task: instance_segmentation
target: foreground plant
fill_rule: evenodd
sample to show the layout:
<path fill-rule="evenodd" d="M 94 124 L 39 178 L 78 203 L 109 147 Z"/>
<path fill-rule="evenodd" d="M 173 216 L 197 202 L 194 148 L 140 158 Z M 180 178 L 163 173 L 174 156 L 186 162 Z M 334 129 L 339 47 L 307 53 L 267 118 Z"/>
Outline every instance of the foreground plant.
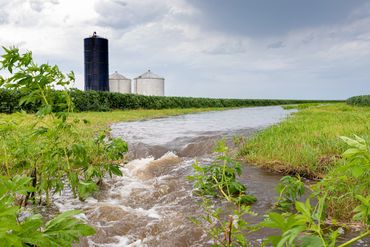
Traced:
<path fill-rule="evenodd" d="M 250 215 L 255 216 L 256 214 L 250 210 L 250 206 L 242 205 L 236 206 L 232 204 L 229 206 L 234 209 L 227 212 L 220 207 L 216 207 L 213 201 L 207 198 L 203 198 L 199 205 L 200 205 L 203 211 L 202 216 L 189 218 L 193 223 L 206 231 L 208 235 L 213 241 L 212 246 L 217 247 L 225 246 L 229 247 L 234 246 L 251 246 L 246 236 L 255 231 L 259 228 L 250 224 L 243 219 L 245 216 Z"/>
<path fill-rule="evenodd" d="M 370 149 L 369 145 L 364 139 L 354 135 L 354 138 L 342 137 L 340 138 L 350 147 L 342 155 L 343 159 L 339 161 L 336 167 L 319 183 L 314 186 L 314 193 L 320 196 L 323 192 L 327 194 L 326 202 L 328 210 L 328 214 L 335 219 L 346 219 L 347 221 L 351 220 L 354 214 L 354 210 L 360 203 L 364 199 L 369 196 L 370 180 Z"/>
<path fill-rule="evenodd" d="M 50 193 L 56 193 L 63 190 L 65 182 L 69 183 L 74 195 L 82 199 L 97 188 L 95 184 L 100 182 L 106 173 L 118 175 L 122 175 L 117 164 L 123 158 L 123 154 L 127 151 L 127 144 L 120 139 L 113 139 L 103 133 L 95 139 L 84 138 L 78 130 L 81 122 L 88 124 L 87 120 L 70 119 L 69 114 L 73 108 L 72 100 L 66 87 L 74 81 L 74 72 L 64 75 L 57 67 L 46 64 L 38 65 L 33 61 L 31 51 L 21 55 L 15 47 L 10 49 L 4 48 L 6 52 L 0 62 L 1 68 L 7 70 L 10 75 L 8 78 L 0 78 L 0 86 L 27 93 L 20 100 L 20 105 L 38 102 L 40 105 L 35 122 L 29 127 L 20 132 L 18 128 L 19 123 L 9 122 L 0 124 L 0 134 L 3 138 L 3 144 L 0 151 L 5 165 L 5 174 L 9 176 L 15 173 L 26 173 L 33 178 L 33 184 L 36 190 L 34 194 L 30 195 L 25 199 L 34 199 L 35 193 L 40 195 L 44 191 L 46 204 L 50 204 Z M 54 99 L 52 92 L 56 86 L 63 87 L 61 98 Z"/>
<path fill-rule="evenodd" d="M 195 224 L 205 229 L 208 235 L 212 238 L 213 242 L 212 246 L 251 246 L 246 236 L 258 229 L 258 227 L 251 225 L 243 219 L 247 215 L 255 215 L 248 205 L 253 203 L 257 200 L 254 196 L 246 194 L 247 187 L 236 179 L 241 173 L 241 168 L 240 164 L 228 156 L 228 148 L 224 141 L 219 141 L 216 146 L 215 151 L 218 155 L 215 161 L 211 164 L 202 166 L 196 163 L 192 165 L 196 174 L 187 178 L 194 182 L 195 194 L 201 196 L 201 200 L 200 205 L 203 209 L 203 213 L 198 220 L 196 217 L 191 219 Z M 221 207 L 217 207 L 212 203 L 211 198 L 218 201 L 221 205 L 225 200 L 230 206 L 230 210 L 226 211 Z"/>
<path fill-rule="evenodd" d="M 241 165 L 237 162 L 228 156 L 228 148 L 225 143 L 225 141 L 219 141 L 216 146 L 214 151 L 219 154 L 213 163 L 205 166 L 198 165 L 197 163 L 193 164 L 193 167 L 195 171 L 195 175 L 187 177 L 188 179 L 195 182 L 194 187 L 197 193 L 204 196 L 211 196 L 223 198 L 230 202 L 232 201 L 238 204 L 249 204 L 254 202 L 257 200 L 254 196 L 245 194 L 247 187 L 235 179 L 241 174 Z"/>
<path fill-rule="evenodd" d="M 309 199 L 307 199 L 305 203 L 296 201 L 295 206 L 297 213 L 283 213 L 281 214 L 274 212 L 269 213 L 265 221 L 261 223 L 261 226 L 280 230 L 279 235 L 271 236 L 267 237 L 266 243 L 270 243 L 274 246 L 286 246 L 323 247 L 336 246 L 341 247 L 348 246 L 370 234 L 370 230 L 366 228 L 363 233 L 343 243 L 337 245 L 337 238 L 344 231 L 342 227 L 333 230 L 332 226 L 325 224 L 325 197 L 318 197 L 318 202 L 313 208 Z"/>
<path fill-rule="evenodd" d="M 276 190 L 278 192 L 279 196 L 276 203 L 276 207 L 282 210 L 286 211 L 291 210 L 297 200 L 305 193 L 305 188 L 300 176 L 295 177 L 287 176 L 283 176 L 285 177 L 281 178 L 280 183 L 277 185 Z"/>
<path fill-rule="evenodd" d="M 314 207 L 308 198 L 305 203 L 296 200 L 304 193 L 299 192 L 302 186 L 299 180 L 291 177 L 284 177 L 278 187 L 281 192 L 284 188 L 290 188 L 294 194 L 296 213 L 289 212 L 283 213 L 270 212 L 261 226 L 280 230 L 279 235 L 267 237 L 266 243 L 278 246 L 332 247 L 337 246 L 341 247 L 348 246 L 370 234 L 370 196 L 368 195 L 369 171 L 369 148 L 364 139 L 357 136 L 354 138 L 342 137 L 342 139 L 351 147 L 342 154 L 345 160 L 342 164 L 332 171 L 331 175 L 321 181 L 313 187 L 314 190 L 311 196 L 318 202 Z M 353 219 L 362 223 L 364 229 L 362 233 L 355 237 L 343 243 L 337 244 L 337 237 L 344 231 L 345 224 L 341 224 L 342 227 L 332 228 L 336 221 L 332 219 L 333 224 L 327 224 L 328 220 L 326 212 L 333 209 L 328 207 L 338 196 L 347 197 L 353 197 L 356 201 L 357 206 L 352 210 Z M 340 191 L 347 186 L 352 185 L 355 178 L 357 187 L 345 189 L 351 193 L 339 195 L 337 189 Z M 288 202 L 293 202 L 289 198 Z M 355 193 L 362 193 L 356 195 Z"/>
<path fill-rule="evenodd" d="M 204 228 L 213 241 L 213 246 L 249 246 L 250 244 L 247 238 L 248 234 L 261 228 L 271 228 L 279 231 L 277 235 L 266 237 L 264 244 L 280 247 L 335 247 L 343 247 L 348 246 L 370 235 L 370 198 L 368 194 L 370 150 L 365 140 L 355 135 L 355 138 L 341 137 L 351 147 L 342 154 L 345 159 L 332 174 L 334 174 L 314 185 L 311 197 L 304 202 L 299 201 L 305 190 L 300 177 L 284 176 L 276 188 L 279 195 L 277 206 L 285 212 L 269 212 L 264 221 L 256 225 L 250 225 L 242 218 L 247 214 L 255 215 L 250 211 L 249 206 L 243 206 L 229 193 L 228 186 L 234 180 L 222 178 L 222 171 L 228 171 L 227 167 L 211 168 L 204 166 L 194 165 L 196 174 L 190 178 L 196 181 L 194 186 L 196 190 L 202 197 L 201 205 L 204 213 L 197 219 L 192 219 L 194 223 Z M 357 236 L 345 241 L 338 241 L 339 236 L 345 231 L 346 223 L 336 223 L 335 219 L 328 218 L 327 212 L 331 210 L 328 206 L 337 194 L 336 188 L 347 186 L 342 182 L 354 181 L 356 177 L 357 188 L 350 190 L 359 194 L 345 194 L 344 197 L 353 196 L 357 206 L 352 206 L 353 219 L 362 223 L 363 231 Z M 220 143 L 217 150 L 224 150 L 218 160 L 225 160 L 232 163 L 232 159 L 228 158 L 226 154 L 227 149 Z M 222 208 L 215 205 L 222 204 L 223 199 L 236 209 L 226 211 Z M 211 201 L 211 198 L 217 198 L 221 201 Z M 233 173 L 229 173 L 230 177 L 234 179 Z M 235 166 L 228 164 L 229 168 Z"/>
<path fill-rule="evenodd" d="M 80 236 L 87 236 L 95 234 L 95 230 L 91 227 L 87 225 L 81 220 L 74 217 L 82 212 L 74 210 L 65 212 L 57 216 L 48 222 L 44 222 L 40 214 L 32 214 L 21 209 L 17 204 L 16 199 L 20 196 L 35 190 L 31 185 L 32 178 L 17 175 L 11 179 L 4 177 L 0 177 L 0 238 L 1 246 L 70 246 L 78 241 Z"/>
<path fill-rule="evenodd" d="M 78 130 L 82 124 L 89 124 L 86 120 L 76 118 L 72 119 L 69 114 L 73 109 L 72 101 L 67 88 L 74 80 L 73 72 L 66 75 L 61 72 L 57 66 L 51 66 L 47 64 L 38 65 L 33 61 L 31 52 L 20 54 L 17 48 L 4 48 L 5 53 L 0 61 L 0 69 L 7 70 L 8 78 L 0 77 L 0 85 L 9 89 L 22 92 L 24 96 L 20 100 L 19 105 L 26 105 L 30 103 L 39 105 L 34 122 L 26 125 L 15 121 L 0 122 L 0 172 L 4 175 L 0 188 L 5 199 L 0 201 L 0 205 L 6 213 L 0 215 L 10 227 L 1 229 L 0 242 L 5 242 L 10 246 L 20 246 L 20 243 L 41 246 L 68 246 L 77 241 L 79 237 L 93 234 L 94 230 L 83 222 L 73 217 L 79 212 L 75 211 L 65 212 L 44 224 L 40 215 L 36 214 L 19 221 L 25 210 L 15 205 L 25 206 L 30 203 L 37 204 L 44 202 L 49 206 L 53 194 L 62 192 L 66 184 L 71 188 L 74 196 L 83 200 L 93 192 L 97 190 L 105 174 L 114 175 L 122 175 L 119 166 L 127 149 L 127 143 L 120 139 L 111 138 L 104 132 L 94 139 L 85 137 Z M 7 186 L 18 188 L 10 185 L 21 181 L 27 187 L 20 190 L 7 189 Z M 53 93 L 56 86 L 64 88 L 56 99 Z M 23 174 L 22 179 L 15 181 L 11 179 L 18 174 Z"/>

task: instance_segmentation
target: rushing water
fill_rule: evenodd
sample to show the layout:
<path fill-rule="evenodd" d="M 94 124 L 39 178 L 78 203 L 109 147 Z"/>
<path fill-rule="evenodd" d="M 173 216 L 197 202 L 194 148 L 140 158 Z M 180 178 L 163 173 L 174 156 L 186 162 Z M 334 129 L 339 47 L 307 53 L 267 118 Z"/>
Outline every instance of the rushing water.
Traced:
<path fill-rule="evenodd" d="M 56 204 L 61 211 L 69 209 L 82 209 L 84 218 L 97 229 L 97 234 L 82 241 L 79 246 L 183 246 L 209 246 L 209 240 L 202 230 L 196 227 L 190 222 L 189 217 L 200 214 L 200 208 L 196 203 L 198 199 L 192 195 L 192 185 L 185 177 L 192 174 L 192 165 L 196 159 L 199 163 L 208 163 L 213 161 L 212 148 L 216 140 L 223 138 L 230 140 L 235 135 L 249 136 L 259 130 L 280 121 L 288 116 L 291 111 L 287 111 L 278 106 L 271 107 L 261 107 L 193 114 L 135 122 L 119 123 L 112 125 L 112 136 L 121 137 L 129 143 L 129 161 L 121 170 L 125 176 L 106 179 L 102 189 L 98 194 L 82 203 L 77 200 L 71 199 L 72 195 L 65 195 L 56 199 Z M 272 205 L 276 196 L 274 188 L 281 177 L 255 167 L 245 165 L 240 180 L 248 186 L 248 191 L 257 197 L 257 201 L 251 208 L 261 216 L 250 219 L 253 223 L 260 220 L 262 216 Z M 263 231 L 250 236 L 255 244 L 269 232 Z"/>

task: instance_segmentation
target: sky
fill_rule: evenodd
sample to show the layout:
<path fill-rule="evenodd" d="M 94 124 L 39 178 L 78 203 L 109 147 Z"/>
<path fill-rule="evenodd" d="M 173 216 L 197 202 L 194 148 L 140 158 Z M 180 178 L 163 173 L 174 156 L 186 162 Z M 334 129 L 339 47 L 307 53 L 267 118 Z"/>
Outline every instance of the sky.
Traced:
<path fill-rule="evenodd" d="M 0 46 L 18 46 L 22 51 L 31 50 L 38 63 L 57 64 L 65 72 L 72 70 L 76 73 L 75 87 L 84 89 L 83 39 L 90 36 L 95 30 L 98 35 L 109 39 L 109 73 L 116 71 L 131 79 L 136 77 L 150 69 L 155 73 L 165 78 L 165 95 L 177 96 L 235 98 L 324 99 L 345 99 L 354 95 L 370 94 L 370 0 L 172 0 L 0 0 Z"/>

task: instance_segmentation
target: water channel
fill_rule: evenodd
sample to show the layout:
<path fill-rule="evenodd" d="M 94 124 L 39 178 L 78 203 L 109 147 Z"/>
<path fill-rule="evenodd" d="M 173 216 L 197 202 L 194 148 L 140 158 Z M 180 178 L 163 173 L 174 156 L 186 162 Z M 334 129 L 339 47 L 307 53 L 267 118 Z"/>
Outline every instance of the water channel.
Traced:
<path fill-rule="evenodd" d="M 82 240 L 79 246 L 115 247 L 122 246 L 174 246 L 178 247 L 187 246 L 209 246 L 209 240 L 202 230 L 194 225 L 188 218 L 200 214 L 200 209 L 196 202 L 200 199 L 192 195 L 192 184 L 185 178 L 193 172 L 192 165 L 196 160 L 200 163 L 208 163 L 213 161 L 212 147 L 217 140 L 224 138 L 231 144 L 233 136 L 241 136 L 249 137 L 262 129 L 279 122 L 288 117 L 292 110 L 288 111 L 278 106 L 237 109 L 193 114 L 134 122 L 116 123 L 111 126 L 111 134 L 115 137 L 121 137 L 129 143 L 128 163 L 122 167 L 123 177 L 106 178 L 102 189 L 98 194 L 82 203 L 77 200 L 71 199 L 71 194 L 56 199 L 56 204 L 61 211 L 72 209 L 81 209 L 85 213 L 81 216 L 97 229 L 97 234 L 89 238 Z M 274 188 L 279 181 L 280 176 L 250 165 L 244 164 L 243 173 L 240 179 L 248 188 L 248 192 L 256 196 L 258 201 L 251 207 L 259 216 L 251 218 L 250 222 L 256 222 L 262 219 L 262 215 L 270 209 L 276 198 L 276 194 Z M 252 242 L 257 245 L 267 232 L 258 232 L 251 236 Z"/>

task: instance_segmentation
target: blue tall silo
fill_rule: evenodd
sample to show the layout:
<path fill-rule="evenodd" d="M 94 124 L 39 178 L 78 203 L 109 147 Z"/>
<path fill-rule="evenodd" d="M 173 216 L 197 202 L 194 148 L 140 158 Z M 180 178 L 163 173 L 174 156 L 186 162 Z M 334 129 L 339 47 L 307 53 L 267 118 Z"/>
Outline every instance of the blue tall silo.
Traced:
<path fill-rule="evenodd" d="M 84 39 L 84 53 L 85 75 L 85 90 L 109 91 L 109 77 L 108 54 L 108 40 L 104 38 L 97 36 L 95 31 L 93 36 Z"/>

